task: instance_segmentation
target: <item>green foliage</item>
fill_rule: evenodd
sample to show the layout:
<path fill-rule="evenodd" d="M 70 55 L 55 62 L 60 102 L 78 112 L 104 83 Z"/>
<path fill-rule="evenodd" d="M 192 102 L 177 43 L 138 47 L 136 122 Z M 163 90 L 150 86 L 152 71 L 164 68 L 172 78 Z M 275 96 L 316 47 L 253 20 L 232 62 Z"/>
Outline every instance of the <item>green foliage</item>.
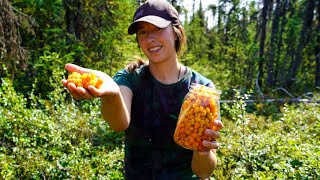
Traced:
<path fill-rule="evenodd" d="M 48 95 L 48 99 L 42 99 L 34 95 L 32 91 L 27 98 L 16 92 L 11 82 L 6 78 L 1 78 L 0 97 L 0 179 L 123 179 L 124 163 L 123 133 L 114 133 L 100 117 L 99 100 L 75 102 L 57 80 L 62 79 L 64 73 L 57 68 L 48 82 L 55 88 Z M 219 164 L 213 175 L 214 179 L 315 179 L 320 177 L 320 143 L 320 120 L 320 110 L 317 95 L 311 103 L 285 105 L 279 108 L 279 115 L 261 116 L 258 111 L 248 112 L 249 106 L 244 102 L 252 93 L 241 95 L 239 91 L 235 91 L 235 103 L 230 105 L 222 104 L 221 110 L 223 122 L 225 126 L 221 133 L 221 147 L 218 151 Z M 256 104 L 256 109 L 262 109 L 261 104 Z"/>
<path fill-rule="evenodd" d="M 237 100 L 234 104 L 230 105 L 223 104 L 222 109 L 223 122 L 225 126 L 221 138 L 222 148 L 218 151 L 219 163 L 218 168 L 214 173 L 215 179 L 316 179 L 320 177 L 320 166 L 319 162 L 320 158 L 320 135 L 319 131 L 320 125 L 320 110 L 319 105 L 316 100 L 312 103 L 304 104 L 286 104 L 281 108 L 281 116 L 272 116 L 268 117 L 251 114 L 246 112 L 246 103 L 243 102 L 247 95 L 241 95 L 237 92 L 235 98 Z"/>
<path fill-rule="evenodd" d="M 208 53 L 209 49 L 207 48 L 209 44 L 209 39 L 204 35 L 208 34 L 206 32 L 206 27 L 204 24 L 203 19 L 201 19 L 199 14 L 198 14 L 193 17 L 192 21 L 193 22 L 189 24 L 185 24 L 186 34 L 188 38 L 188 44 L 187 57 L 188 57 L 184 62 L 188 65 L 193 65 L 191 64 L 197 62 L 201 61 L 209 59 L 208 58 Z"/>
<path fill-rule="evenodd" d="M 48 94 L 55 89 L 56 84 L 60 82 L 62 78 L 66 78 L 62 75 L 67 72 L 64 71 L 64 65 L 68 62 L 72 61 L 74 53 L 72 53 L 61 55 L 63 53 L 52 52 L 46 51 L 43 55 L 38 58 L 32 66 L 33 71 L 36 75 L 30 78 L 33 74 L 32 72 L 21 72 L 19 76 L 22 78 L 14 82 L 14 88 L 20 90 L 18 91 L 27 97 L 32 89 L 34 95 L 44 98 L 48 98 Z M 59 78 L 57 77 L 48 81 L 48 77 L 52 76 L 56 76 L 59 74 Z M 54 81 L 56 82 L 49 82 Z"/>
<path fill-rule="evenodd" d="M 11 82 L 6 78 L 2 78 L 0 94 L 0 179 L 77 179 L 93 179 L 98 178 L 117 179 L 123 179 L 123 133 L 113 133 L 106 123 L 100 118 L 99 107 L 97 100 L 90 102 L 81 102 L 69 101 L 66 90 L 61 87 L 59 80 L 63 77 L 63 73 L 57 69 L 54 73 L 54 75 L 49 79 L 54 90 L 48 94 L 48 100 L 38 98 L 31 92 L 27 98 L 15 91 Z M 29 100 L 31 105 L 27 106 Z"/>
<path fill-rule="evenodd" d="M 117 71 L 122 68 L 124 68 L 124 66 L 127 62 L 132 60 L 134 55 L 143 55 L 139 50 L 135 37 L 136 36 L 131 36 L 127 34 L 127 30 L 128 26 L 131 22 L 132 18 L 132 14 L 134 14 L 134 8 L 132 8 L 132 4 L 137 5 L 131 1 L 115 1 L 114 3 L 117 8 L 117 10 L 112 11 L 114 17 L 114 20 L 117 25 L 112 27 L 109 31 L 105 31 L 101 33 L 101 38 L 100 42 L 102 47 L 101 49 L 104 53 L 105 57 L 105 61 L 101 61 L 94 65 L 94 67 L 112 75 Z"/>

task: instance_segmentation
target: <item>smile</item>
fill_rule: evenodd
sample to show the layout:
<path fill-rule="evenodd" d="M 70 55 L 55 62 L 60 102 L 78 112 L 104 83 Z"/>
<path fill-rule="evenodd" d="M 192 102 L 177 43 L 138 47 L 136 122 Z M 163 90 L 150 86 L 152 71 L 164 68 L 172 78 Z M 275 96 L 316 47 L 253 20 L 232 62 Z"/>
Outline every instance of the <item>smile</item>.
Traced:
<path fill-rule="evenodd" d="M 156 52 L 160 50 L 161 48 L 161 46 L 156 46 L 158 47 L 149 48 L 148 50 L 151 52 Z"/>

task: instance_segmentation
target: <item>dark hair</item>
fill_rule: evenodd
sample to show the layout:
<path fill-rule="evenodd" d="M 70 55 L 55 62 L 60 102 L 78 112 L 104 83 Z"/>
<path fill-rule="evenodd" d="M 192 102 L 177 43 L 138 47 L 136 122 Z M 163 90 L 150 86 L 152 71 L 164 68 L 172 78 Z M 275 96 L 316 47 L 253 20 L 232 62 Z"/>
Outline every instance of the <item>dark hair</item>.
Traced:
<path fill-rule="evenodd" d="M 187 44 L 187 38 L 183 27 L 181 27 L 183 26 L 179 24 L 174 26 L 173 25 L 173 29 L 176 34 L 178 38 L 175 43 L 175 48 L 178 55 L 182 55 L 183 53 L 186 48 Z"/>
<path fill-rule="evenodd" d="M 145 65 L 149 63 L 147 62 L 142 58 L 138 56 L 137 56 L 134 58 L 136 59 L 130 62 L 126 65 L 125 70 L 130 73 L 134 72 L 136 69 L 143 65 Z"/>

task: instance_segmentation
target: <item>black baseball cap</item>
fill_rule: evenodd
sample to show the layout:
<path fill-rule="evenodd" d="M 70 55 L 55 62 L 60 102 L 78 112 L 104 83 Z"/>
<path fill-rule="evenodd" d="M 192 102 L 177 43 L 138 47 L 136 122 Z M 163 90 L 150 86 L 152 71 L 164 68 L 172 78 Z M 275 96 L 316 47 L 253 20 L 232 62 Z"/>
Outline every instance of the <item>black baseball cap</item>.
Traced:
<path fill-rule="evenodd" d="M 168 26 L 171 22 L 174 26 L 180 24 L 178 12 L 177 11 L 168 1 L 164 0 L 148 0 L 139 7 L 136 11 L 134 15 L 133 21 L 129 27 L 128 30 L 128 34 L 131 35 L 136 33 L 137 29 L 137 23 L 142 21 L 150 23 L 160 28 L 164 28 Z"/>

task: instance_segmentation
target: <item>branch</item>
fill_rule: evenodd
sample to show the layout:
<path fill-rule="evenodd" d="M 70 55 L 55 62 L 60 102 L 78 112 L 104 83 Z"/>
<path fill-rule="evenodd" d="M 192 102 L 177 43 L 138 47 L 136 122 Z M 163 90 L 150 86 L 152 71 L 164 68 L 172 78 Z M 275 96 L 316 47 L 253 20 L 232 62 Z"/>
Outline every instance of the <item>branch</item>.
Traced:
<path fill-rule="evenodd" d="M 282 87 L 278 88 L 274 89 L 276 90 L 272 90 L 273 92 L 277 90 L 281 90 L 285 92 L 287 94 L 292 98 L 296 98 L 294 96 L 285 89 Z"/>
<path fill-rule="evenodd" d="M 290 99 L 267 99 L 262 101 L 260 100 L 242 100 L 246 103 L 268 103 L 272 102 L 285 103 L 301 103 L 301 102 L 305 103 L 309 103 L 314 102 L 310 99 L 301 99 L 294 98 Z M 235 103 L 238 101 L 236 100 L 220 100 L 220 103 L 227 103 L 227 104 L 231 103 Z M 320 101 L 316 101 L 316 103 L 320 103 Z"/>
<path fill-rule="evenodd" d="M 18 13 L 19 14 L 23 16 L 27 19 L 28 19 L 29 22 L 31 22 L 31 25 L 35 25 L 36 23 L 35 19 L 30 16 L 29 15 L 22 12 L 15 8 L 16 7 L 11 6 L 11 7 L 13 11 Z"/>
<path fill-rule="evenodd" d="M 308 92 L 304 94 L 303 94 L 297 98 L 300 99 L 302 97 L 313 98 L 307 95 L 313 95 L 313 93 L 312 92 Z"/>
<path fill-rule="evenodd" d="M 256 80 L 256 84 L 255 82 L 257 90 L 260 95 L 262 98 L 263 100 L 264 98 L 263 92 L 262 94 L 260 87 L 259 86 L 259 85 L 258 81 L 260 72 L 258 72 Z"/>

